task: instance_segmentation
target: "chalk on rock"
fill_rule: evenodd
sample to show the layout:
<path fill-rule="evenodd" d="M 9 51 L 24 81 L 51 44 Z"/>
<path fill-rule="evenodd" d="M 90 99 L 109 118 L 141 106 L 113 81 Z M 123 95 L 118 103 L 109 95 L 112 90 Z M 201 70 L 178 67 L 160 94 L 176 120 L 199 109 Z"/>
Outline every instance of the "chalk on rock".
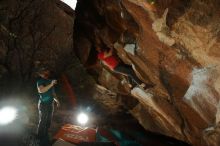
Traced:
<path fill-rule="evenodd" d="M 132 95 L 137 96 L 149 98 L 153 98 L 153 95 L 150 93 L 149 93 L 142 89 L 138 87 L 136 87 L 132 89 L 131 92 Z"/>
<path fill-rule="evenodd" d="M 133 55 L 135 55 L 135 48 L 136 48 L 135 44 L 126 44 L 124 48 L 125 51 Z"/>
<path fill-rule="evenodd" d="M 119 42 L 115 42 L 114 44 L 114 48 L 119 49 L 119 48 L 123 48 L 123 47 Z"/>
<path fill-rule="evenodd" d="M 168 8 L 166 9 L 165 10 L 161 18 L 156 19 L 152 24 L 152 29 L 156 32 L 160 32 L 165 30 L 169 28 L 168 27 L 166 23 L 167 20 Z"/>
<path fill-rule="evenodd" d="M 155 20 L 152 24 L 152 28 L 156 33 L 156 34 L 161 42 L 165 43 L 166 45 L 171 46 L 175 44 L 175 40 L 171 37 L 169 33 L 170 33 L 170 30 L 166 23 L 167 21 L 168 7 L 164 12 L 162 17 Z"/>
<path fill-rule="evenodd" d="M 162 32 L 157 32 L 156 34 L 161 42 L 162 42 L 169 46 L 173 46 L 175 44 L 175 40 L 171 37 L 167 35 Z"/>

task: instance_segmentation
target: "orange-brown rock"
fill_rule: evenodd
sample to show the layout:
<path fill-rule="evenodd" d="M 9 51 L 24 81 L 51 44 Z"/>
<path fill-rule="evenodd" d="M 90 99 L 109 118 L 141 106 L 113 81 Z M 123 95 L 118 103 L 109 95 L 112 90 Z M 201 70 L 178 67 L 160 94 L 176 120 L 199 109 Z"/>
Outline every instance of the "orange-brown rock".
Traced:
<path fill-rule="evenodd" d="M 219 25 L 220 21 L 219 13 L 220 9 L 218 0 L 156 0 L 151 4 L 143 0 L 117 0 L 113 1 L 105 0 L 95 0 L 91 1 L 81 0 L 76 10 L 77 13 L 75 31 L 76 29 L 76 52 L 85 65 L 93 65 L 96 59 L 96 53 L 95 48 L 98 42 L 99 47 L 114 47 L 116 53 L 124 63 L 132 65 L 138 76 L 144 82 L 154 86 L 148 90 L 144 91 L 138 89 L 128 90 L 124 90 L 130 97 L 138 100 L 139 102 L 130 112 L 140 123 L 146 130 L 157 132 L 183 140 L 196 146 L 203 146 L 210 145 L 215 146 L 219 145 L 219 132 L 218 127 L 219 117 L 220 79 L 218 78 L 220 70 L 219 63 L 219 31 Z M 109 89 L 121 95 L 122 89 L 118 87 L 123 86 L 121 82 L 122 78 L 106 69 L 99 74 L 100 83 Z M 128 38 L 137 46 L 134 54 L 127 52 L 119 43 L 129 43 L 123 38 Z M 79 38 L 88 41 L 87 45 L 80 43 Z M 112 82 L 106 82 L 107 77 Z M 86 51 L 86 57 L 82 54 Z M 98 68 L 93 67 L 95 71 Z"/>

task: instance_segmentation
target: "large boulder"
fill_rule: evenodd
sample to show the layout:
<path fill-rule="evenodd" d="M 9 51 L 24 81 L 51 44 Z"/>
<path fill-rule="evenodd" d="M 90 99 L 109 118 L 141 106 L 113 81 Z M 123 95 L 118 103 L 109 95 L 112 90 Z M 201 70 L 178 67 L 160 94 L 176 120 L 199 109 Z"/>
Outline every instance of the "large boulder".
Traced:
<path fill-rule="evenodd" d="M 90 1 L 84 0 L 80 0 L 76 9 L 76 23 L 75 28 L 77 37 L 75 47 L 76 53 L 84 65 L 89 69 L 93 68 L 99 75 L 98 81 L 108 89 L 122 96 L 129 96 L 128 100 L 135 99 L 139 101 L 128 110 L 140 123 L 146 130 L 157 132 L 188 142 L 196 146 L 209 145 L 219 145 L 219 132 L 218 128 L 219 118 L 219 107 L 220 79 L 217 77 L 220 71 L 219 64 L 219 21 L 219 1 L 215 0 L 209 1 L 197 0 L 193 1 L 189 0 L 163 0 L 153 1 L 131 0 L 116 0 L 112 1 L 106 0 L 101 1 L 97 0 Z M 124 88 L 122 83 L 123 77 L 117 75 L 99 64 L 95 65 L 97 52 L 94 48 L 98 45 L 100 47 L 113 48 L 118 57 L 126 64 L 132 65 L 137 75 L 143 82 L 154 86 L 146 91 L 140 91 L 136 89 L 132 92 Z M 132 43 L 135 47 L 123 47 Z M 153 96 L 149 98 L 148 94 Z"/>

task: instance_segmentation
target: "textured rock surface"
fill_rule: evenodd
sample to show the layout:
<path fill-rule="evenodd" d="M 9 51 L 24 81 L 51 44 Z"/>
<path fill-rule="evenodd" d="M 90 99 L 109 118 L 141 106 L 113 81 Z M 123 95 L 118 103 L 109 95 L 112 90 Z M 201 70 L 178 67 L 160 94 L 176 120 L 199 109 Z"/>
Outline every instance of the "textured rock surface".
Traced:
<path fill-rule="evenodd" d="M 75 50 L 81 61 L 89 69 L 95 71 L 94 75 L 98 78 L 100 84 L 104 85 L 107 89 L 121 96 L 127 96 L 127 101 L 135 99 L 138 101 L 128 109 L 135 118 L 139 120 L 140 124 L 147 130 L 157 132 L 183 140 L 196 146 L 210 145 L 215 146 L 219 145 L 219 106 L 220 82 L 219 75 L 220 69 L 219 46 L 219 28 L 220 20 L 219 18 L 220 4 L 218 0 L 156 0 L 154 4 L 149 4 L 147 0 L 115 0 L 111 1 L 107 0 L 94 0 L 92 1 L 80 0 L 77 7 L 76 23 L 75 28 L 77 38 L 76 39 Z M 155 85 L 148 90 L 153 97 L 148 98 L 143 91 L 136 91 L 131 92 L 121 81 L 123 77 L 113 73 L 109 70 L 99 64 L 94 67 L 97 52 L 95 51 L 96 43 L 103 44 L 99 47 L 115 47 L 115 52 L 124 63 L 132 65 L 140 79 L 145 83 Z M 134 54 L 126 52 L 120 44 L 121 41 L 127 44 L 136 44 L 136 49 Z M 166 15 L 165 9 L 168 10 Z"/>
<path fill-rule="evenodd" d="M 197 146 L 220 146 L 220 132 L 219 128 L 220 118 L 220 107 L 219 103 L 220 93 L 220 64 L 219 41 L 220 33 L 219 0 L 110 0 L 78 0 L 76 18 L 73 35 L 74 13 L 70 8 L 58 0 L 1 0 L 0 5 L 0 79 L 7 78 L 7 85 L 14 78 L 18 87 L 20 82 L 31 81 L 33 74 L 34 68 L 42 64 L 49 64 L 59 74 L 64 68 L 69 67 L 66 73 L 71 81 L 72 85 L 77 87 L 76 95 L 89 100 L 92 96 L 99 104 L 103 105 L 105 111 L 109 114 L 116 114 L 120 112 L 130 112 L 146 130 L 163 134 L 182 140 Z M 129 89 L 126 78 L 111 71 L 97 61 L 95 46 L 106 48 L 114 48 L 114 53 L 126 64 L 131 64 L 137 75 L 142 81 L 151 86 L 148 90 L 144 91 L 137 88 Z M 74 36 L 74 49 L 81 62 L 95 80 L 91 79 L 76 58 L 71 53 L 73 46 L 73 38 Z M 0 86 L 5 86 L 1 79 Z"/>

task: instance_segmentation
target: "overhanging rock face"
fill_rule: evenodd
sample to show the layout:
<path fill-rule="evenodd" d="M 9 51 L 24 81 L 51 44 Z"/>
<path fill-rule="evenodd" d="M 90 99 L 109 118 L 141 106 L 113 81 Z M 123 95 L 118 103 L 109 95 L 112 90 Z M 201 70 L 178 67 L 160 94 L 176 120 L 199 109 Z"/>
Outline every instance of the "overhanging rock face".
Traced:
<path fill-rule="evenodd" d="M 219 9 L 220 2 L 216 0 L 196 0 L 192 1 L 188 0 L 159 0 L 151 4 L 147 1 L 137 0 L 116 0 L 112 1 L 106 0 L 96 0 L 90 1 L 84 0 L 80 0 L 76 9 L 77 12 L 75 30 L 77 38 L 75 38 L 75 50 L 82 62 L 86 67 L 90 67 L 96 63 L 96 53 L 95 49 L 97 42 L 101 42 L 101 47 L 115 47 L 114 51 L 124 63 L 132 65 L 139 78 L 144 82 L 152 86 L 149 90 L 145 91 L 138 89 L 129 90 L 122 81 L 123 77 L 113 73 L 107 69 L 103 71 L 103 66 L 97 65 L 92 67 L 98 75 L 98 81 L 108 89 L 122 96 L 126 96 L 127 101 L 135 99 L 139 102 L 128 109 L 146 130 L 157 132 L 183 140 L 196 146 L 211 145 L 215 146 L 219 145 L 220 134 L 218 128 L 219 119 L 220 78 L 219 80 L 220 64 L 220 56 L 219 51 L 220 47 L 219 40 L 220 25 Z M 119 43 L 130 44 L 135 44 L 135 47 L 126 50 Z"/>

